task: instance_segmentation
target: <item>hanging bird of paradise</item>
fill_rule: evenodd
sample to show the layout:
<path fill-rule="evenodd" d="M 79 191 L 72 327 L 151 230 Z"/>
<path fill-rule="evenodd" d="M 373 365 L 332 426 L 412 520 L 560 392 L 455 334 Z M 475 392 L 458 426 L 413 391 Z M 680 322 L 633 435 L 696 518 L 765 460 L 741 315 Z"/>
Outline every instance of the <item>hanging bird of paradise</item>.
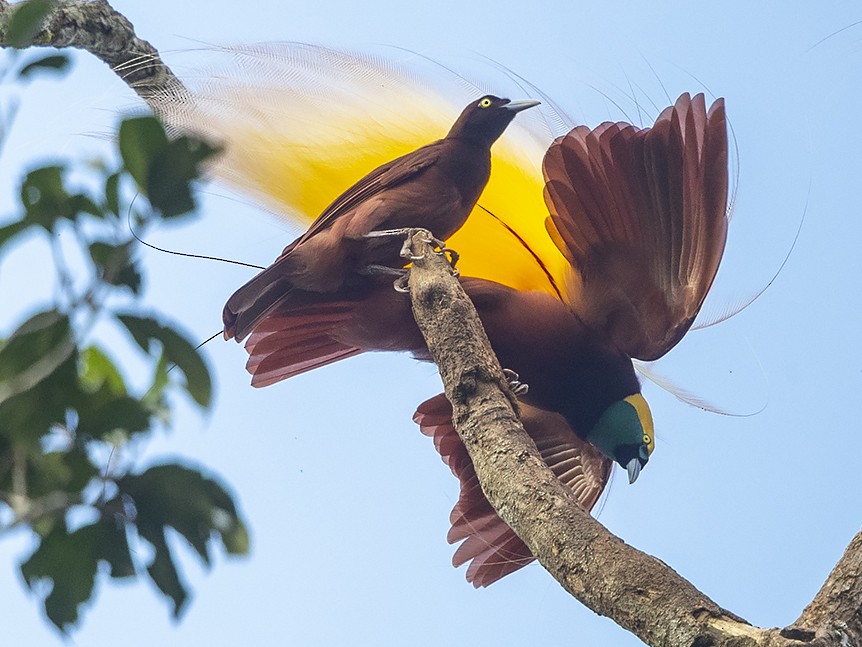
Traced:
<path fill-rule="evenodd" d="M 589 511 L 600 497 L 616 460 L 634 482 L 654 448 L 653 423 L 631 360 L 656 360 L 676 345 L 691 326 L 711 286 L 721 260 L 727 235 L 728 153 L 724 102 L 718 99 L 707 111 L 704 97 L 684 94 L 647 129 L 624 123 L 605 123 L 593 129 L 581 125 L 554 139 L 547 125 L 560 115 L 544 105 L 544 120 L 525 119 L 514 122 L 493 149 L 490 180 L 464 225 L 446 242 L 461 255 L 462 286 L 473 299 L 501 365 L 514 370 L 530 388 L 522 397 L 522 422 L 549 466 Z M 228 77 L 216 87 L 202 89 L 193 105 L 165 105 L 168 120 L 181 127 L 206 125 L 225 140 L 226 154 L 216 171 L 223 179 L 267 201 L 298 222 L 309 222 L 334 198 L 370 170 L 444 135 L 453 119 L 451 107 L 432 86 L 419 84 L 404 70 L 375 58 L 298 44 L 277 51 L 237 50 L 233 53 L 246 72 L 266 70 L 272 85 L 260 88 L 257 76 Z M 406 298 L 391 289 L 391 282 L 367 278 L 329 291 L 297 290 L 254 322 L 247 345 L 253 385 L 264 386 L 369 350 L 408 350 L 421 359 L 429 359 Z M 466 577 L 476 586 L 486 586 L 534 559 L 529 550 L 497 515 L 482 493 L 468 455 L 452 425 L 450 404 L 441 394 L 420 405 L 414 418 L 461 482 L 461 495 L 451 515 L 450 543 L 462 541 L 453 560 L 456 566 L 471 561 Z"/>

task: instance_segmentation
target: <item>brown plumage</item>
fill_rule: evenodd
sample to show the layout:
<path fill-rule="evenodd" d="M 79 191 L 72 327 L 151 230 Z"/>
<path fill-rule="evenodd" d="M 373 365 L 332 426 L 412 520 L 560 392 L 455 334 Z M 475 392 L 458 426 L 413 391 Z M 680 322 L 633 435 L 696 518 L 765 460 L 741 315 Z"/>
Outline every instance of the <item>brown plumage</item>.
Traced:
<path fill-rule="evenodd" d="M 564 299 L 591 328 L 605 331 L 628 356 L 647 361 L 659 358 L 674 346 L 691 326 L 712 284 L 724 250 L 727 235 L 728 155 L 724 99 L 717 99 L 707 113 L 703 95 L 681 95 L 674 106 L 663 111 L 652 128 L 640 129 L 625 123 L 605 123 L 592 130 L 581 125 L 555 141 L 546 154 L 543 165 L 546 203 L 551 215 L 545 226 L 573 266 L 572 279 Z"/>
<path fill-rule="evenodd" d="M 603 124 L 592 131 L 581 126 L 555 141 L 545 156 L 547 229 L 571 264 L 571 278 L 560 299 L 545 293 L 517 291 L 500 284 L 473 278 L 462 278 L 462 285 L 475 304 L 502 365 L 517 371 L 530 390 L 524 397 L 524 425 L 550 467 L 569 485 L 587 511 L 595 504 L 609 477 L 612 460 L 584 440 L 603 441 L 590 435 L 609 406 L 641 391 L 630 358 L 655 359 L 672 349 L 690 327 L 712 283 L 722 255 L 727 231 L 727 140 L 723 100 L 717 100 L 707 113 L 703 96 L 685 95 L 660 115 L 653 129 L 640 129 L 627 124 Z M 297 292 L 291 300 L 277 304 L 255 328 L 246 346 L 254 385 L 263 386 L 367 350 L 409 350 L 422 360 L 429 356 L 413 320 L 408 300 L 386 285 L 369 281 L 330 293 Z M 450 541 L 465 540 L 454 556 L 456 564 L 472 561 L 467 578 L 477 586 L 485 586 L 528 563 L 533 557 L 492 510 L 477 484 L 466 450 L 452 428 L 445 399 L 439 396 L 421 405 L 415 417 L 423 432 L 433 437 L 442 457 L 461 481 L 461 496 L 453 511 Z"/>
<path fill-rule="evenodd" d="M 538 104 L 534 101 L 512 102 L 489 95 L 468 104 L 445 137 L 376 168 L 339 196 L 318 217 L 301 237 L 286 247 L 276 261 L 239 289 L 227 300 L 223 313 L 225 339 L 243 340 L 264 317 L 295 290 L 329 293 L 337 291 L 357 271 L 370 264 L 401 265 L 389 239 L 367 239 L 367 235 L 374 231 L 415 227 L 426 228 L 445 240 L 462 226 L 488 181 L 491 165 L 490 148 L 519 111 Z"/>
<path fill-rule="evenodd" d="M 476 306 L 494 350 L 503 366 L 514 367 L 530 388 L 522 397 L 521 421 L 548 465 L 571 488 L 586 511 L 592 509 L 606 485 L 613 462 L 582 438 L 609 405 L 641 389 L 630 359 L 610 345 L 601 333 L 587 329 L 563 302 L 542 292 L 523 292 L 483 279 L 461 278 L 461 284 Z M 254 386 L 263 386 L 372 349 L 410 351 L 417 359 L 430 361 L 428 350 L 412 315 L 408 296 L 395 292 L 387 281 L 345 290 L 337 296 L 303 292 L 280 306 L 258 325 L 245 346 L 250 356 L 247 366 Z M 465 540 L 452 558 L 455 566 L 471 561 L 466 577 L 476 586 L 485 586 L 533 561 L 530 551 L 495 513 L 481 491 L 466 449 L 452 426 L 451 407 L 442 394 L 420 405 L 414 418 L 424 434 L 434 437 L 435 446 L 461 483 L 461 495 L 451 515 L 450 543 Z"/>
<path fill-rule="evenodd" d="M 457 567 L 470 561 L 466 577 L 476 587 L 486 586 L 532 562 L 535 558 L 527 547 L 498 515 L 484 496 L 465 446 L 453 426 L 451 405 L 442 393 L 420 404 L 414 416 L 423 434 L 432 437 L 435 447 L 460 482 L 460 496 L 450 515 L 451 528 L 447 536 L 449 543 L 462 542 L 453 556 L 453 565 Z M 609 478 L 612 462 L 593 447 L 572 433 L 571 427 L 561 415 L 521 403 L 521 421 L 548 466 L 563 483 L 571 488 L 579 503 L 588 511 L 596 504 Z"/>

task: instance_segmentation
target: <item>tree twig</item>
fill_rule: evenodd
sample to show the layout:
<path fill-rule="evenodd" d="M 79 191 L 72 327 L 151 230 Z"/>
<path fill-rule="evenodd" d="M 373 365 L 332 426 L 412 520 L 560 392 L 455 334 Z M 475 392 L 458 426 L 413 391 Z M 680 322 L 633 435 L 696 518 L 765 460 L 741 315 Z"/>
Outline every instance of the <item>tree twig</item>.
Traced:
<path fill-rule="evenodd" d="M 137 37 L 131 22 L 115 10 L 104 0 L 65 0 L 58 3 L 46 20 L 43 28 L 35 37 L 33 45 L 60 48 L 75 48 L 87 51 L 110 66 L 113 71 L 132 89 L 146 101 L 153 93 L 169 91 L 179 95 L 186 92 L 183 85 L 161 58 L 158 51 L 148 42 Z M 0 0 L 0 46 L 6 46 L 6 36 L 2 26 L 15 10 L 16 5 Z"/>

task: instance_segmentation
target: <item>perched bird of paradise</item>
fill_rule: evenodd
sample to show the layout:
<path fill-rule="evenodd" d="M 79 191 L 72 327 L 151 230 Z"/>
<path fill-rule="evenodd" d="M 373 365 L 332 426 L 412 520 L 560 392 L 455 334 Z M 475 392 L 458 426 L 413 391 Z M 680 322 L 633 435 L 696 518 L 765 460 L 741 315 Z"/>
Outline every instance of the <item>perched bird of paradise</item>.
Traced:
<path fill-rule="evenodd" d="M 474 302 L 501 364 L 517 372 L 530 389 L 523 396 L 522 422 L 549 466 L 573 491 L 587 511 L 593 507 L 607 483 L 614 460 L 627 470 L 630 482 L 637 478 L 654 447 L 652 418 L 631 361 L 658 359 L 676 345 L 694 321 L 717 272 L 727 235 L 727 134 L 723 100 L 718 100 L 707 110 L 704 97 L 684 94 L 647 129 L 623 123 L 605 123 L 593 129 L 580 126 L 553 140 L 534 121 L 515 122 L 494 148 L 491 177 L 464 225 L 448 241 L 461 255 L 462 284 Z M 407 297 L 392 290 L 390 283 L 367 277 L 362 281 L 344 283 L 326 292 L 298 288 L 251 319 L 247 366 L 255 386 L 264 386 L 369 350 L 407 350 L 423 360 L 429 356 L 413 319 Z M 382 160 L 369 159 L 364 170 L 347 164 L 342 178 L 337 166 L 321 163 L 322 152 L 312 138 L 331 127 L 343 135 L 342 124 L 323 121 L 311 135 L 299 124 L 281 123 L 270 139 L 272 146 L 250 155 L 243 147 L 262 140 L 267 124 L 245 119 L 224 131 L 229 141 L 221 173 L 239 185 L 267 195 L 289 213 L 310 219 L 323 208 L 310 197 L 323 186 L 332 186 L 334 196 Z M 461 495 L 451 515 L 450 542 L 462 541 L 453 560 L 456 565 L 471 562 L 466 577 L 476 586 L 486 586 L 534 559 L 528 549 L 496 514 L 481 492 L 469 456 L 452 426 L 450 405 L 441 394 L 420 405 L 414 418 L 461 482 Z M 337 97 L 344 82 L 340 70 L 345 61 L 363 70 L 363 77 L 384 78 L 403 95 L 403 105 L 431 106 L 427 88 L 419 89 L 376 60 L 301 46 L 286 58 L 302 72 L 315 67 L 333 75 L 332 95 Z M 371 119 L 366 130 L 358 118 L 345 117 L 357 151 L 395 153 L 391 131 L 399 131 L 397 114 Z M 404 116 L 411 132 L 429 121 L 408 110 Z M 292 79 L 279 90 L 317 98 Z M 251 114 L 268 114 L 257 105 Z M 407 151 L 416 143 L 405 136 Z"/>
<path fill-rule="evenodd" d="M 332 202 L 302 236 L 286 247 L 276 261 L 229 297 L 223 313 L 226 340 L 233 337 L 240 343 L 275 307 L 289 300 L 296 289 L 330 294 L 340 289 L 350 278 L 393 263 L 404 265 L 398 255 L 379 241 L 408 228 L 425 228 L 445 240 L 461 228 L 486 185 L 491 171 L 491 147 L 519 112 L 540 104 L 533 100 L 513 101 L 487 95 L 466 105 L 445 137 L 386 163 L 371 171 Z"/>

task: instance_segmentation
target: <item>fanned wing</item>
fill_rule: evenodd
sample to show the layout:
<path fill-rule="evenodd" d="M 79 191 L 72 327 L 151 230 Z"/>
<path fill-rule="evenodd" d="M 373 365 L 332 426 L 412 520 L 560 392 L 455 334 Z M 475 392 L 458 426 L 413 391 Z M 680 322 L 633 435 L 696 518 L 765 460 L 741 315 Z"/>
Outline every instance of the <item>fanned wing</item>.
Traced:
<path fill-rule="evenodd" d="M 707 113 L 704 96 L 683 94 L 674 105 L 662 112 L 652 129 L 640 129 L 625 123 L 605 123 L 592 130 L 580 126 L 555 141 L 544 158 L 545 198 L 551 216 L 547 223 L 548 231 L 574 268 L 564 298 L 588 325 L 606 332 L 623 352 L 642 360 L 655 360 L 673 347 L 691 326 L 715 277 L 724 249 L 727 232 L 728 159 L 726 122 L 723 99 L 715 101 Z"/>
<path fill-rule="evenodd" d="M 441 393 L 421 404 L 413 416 L 423 434 L 431 437 L 442 458 L 461 483 L 460 496 L 450 515 L 451 528 L 447 536 L 450 543 L 464 540 L 453 555 L 453 565 L 458 566 L 471 561 L 465 576 L 476 588 L 486 586 L 532 562 L 534 557 L 527 547 L 496 513 L 483 494 L 467 451 L 453 426 L 451 405 Z M 577 437 L 562 417 L 522 403 L 522 422 L 527 432 L 535 442 L 544 460 L 561 481 L 572 489 L 580 504 L 589 512 L 598 500 L 609 478 L 612 463 L 594 448 Z"/>
<path fill-rule="evenodd" d="M 384 57 L 297 43 L 229 47 L 221 51 L 222 62 L 197 74 L 184 75 L 191 93 L 167 91 L 148 100 L 173 128 L 193 131 L 222 143 L 226 150 L 212 172 L 217 178 L 258 199 L 304 229 L 340 194 L 375 168 L 444 136 L 466 102 L 487 92 L 449 70 L 410 53 L 393 51 Z M 492 175 L 476 209 L 461 230 L 447 242 L 461 254 L 461 273 L 491 280 L 523 290 L 543 290 L 557 295 L 565 279 L 567 262 L 543 229 L 547 212 L 542 197 L 541 159 L 553 138 L 545 123 L 561 119 L 557 114 L 548 119 L 548 105 L 521 114 L 492 149 Z"/>

